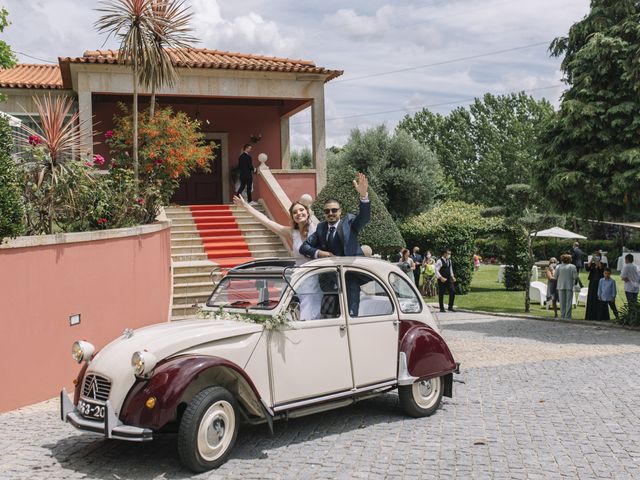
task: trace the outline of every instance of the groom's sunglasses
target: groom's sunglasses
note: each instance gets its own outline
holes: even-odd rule
[[[339,212],[340,208],[326,208],[323,210],[324,214],[335,214]]]

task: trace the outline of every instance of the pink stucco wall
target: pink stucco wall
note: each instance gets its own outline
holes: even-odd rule
[[[315,201],[316,195],[316,177],[315,172],[307,172],[303,171],[287,172],[273,172],[273,175],[287,195],[292,201],[298,201],[303,194],[309,194]]]
[[[16,248],[0,248],[0,347],[4,364],[0,371],[0,412],[48,399],[56,395],[63,386],[69,391],[80,366],[70,357],[71,345],[75,340],[84,339],[100,348],[117,336],[126,328],[136,328],[155,323],[167,321],[171,294],[170,229],[166,226],[145,234],[132,228],[132,234],[124,237],[78,242]],[[69,325],[69,315],[81,314],[81,324],[74,326]]]

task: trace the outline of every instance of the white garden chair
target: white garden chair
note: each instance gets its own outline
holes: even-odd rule
[[[529,292],[530,300],[533,302],[538,302],[542,308],[546,303],[547,291],[547,285],[542,282],[538,281],[534,281],[530,283]]]
[[[588,287],[582,287],[579,292],[576,305],[578,305],[582,302],[586,307],[586,304],[588,296]]]

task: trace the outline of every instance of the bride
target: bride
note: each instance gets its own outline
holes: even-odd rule
[[[312,215],[308,207],[300,202],[294,202],[289,209],[291,225],[282,225],[272,220],[254,208],[241,197],[236,195],[233,199],[234,204],[244,209],[264,226],[273,232],[285,241],[294,258],[305,258],[299,252],[300,247],[310,234],[315,232],[318,222]]]
[[[315,232],[318,222],[316,218],[311,214],[309,207],[299,202],[294,202],[289,209],[291,225],[282,225],[272,220],[254,208],[241,197],[236,195],[233,199],[235,205],[241,207],[267,228],[284,240],[291,252],[294,258],[306,258],[298,251],[308,236]],[[300,320],[311,320],[320,318],[320,307],[323,294],[319,290],[317,276],[312,276],[297,287],[296,292],[300,299]]]

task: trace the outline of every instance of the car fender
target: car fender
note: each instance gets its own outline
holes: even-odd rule
[[[224,386],[234,394],[248,415],[261,418],[270,416],[270,412],[266,409],[256,388],[249,376],[240,366],[228,360],[216,356],[184,355],[171,358],[157,365],[149,379],[137,381],[128,393],[119,416],[125,424],[157,430],[177,419],[181,415],[180,404],[186,406],[195,395],[205,388],[214,385]],[[149,409],[145,403],[151,397],[155,397],[155,406]]]
[[[422,323],[413,321],[401,321],[399,341],[399,353],[405,355],[405,366],[409,375],[418,379],[428,379],[451,374],[457,367],[453,357],[444,339],[432,328]]]

